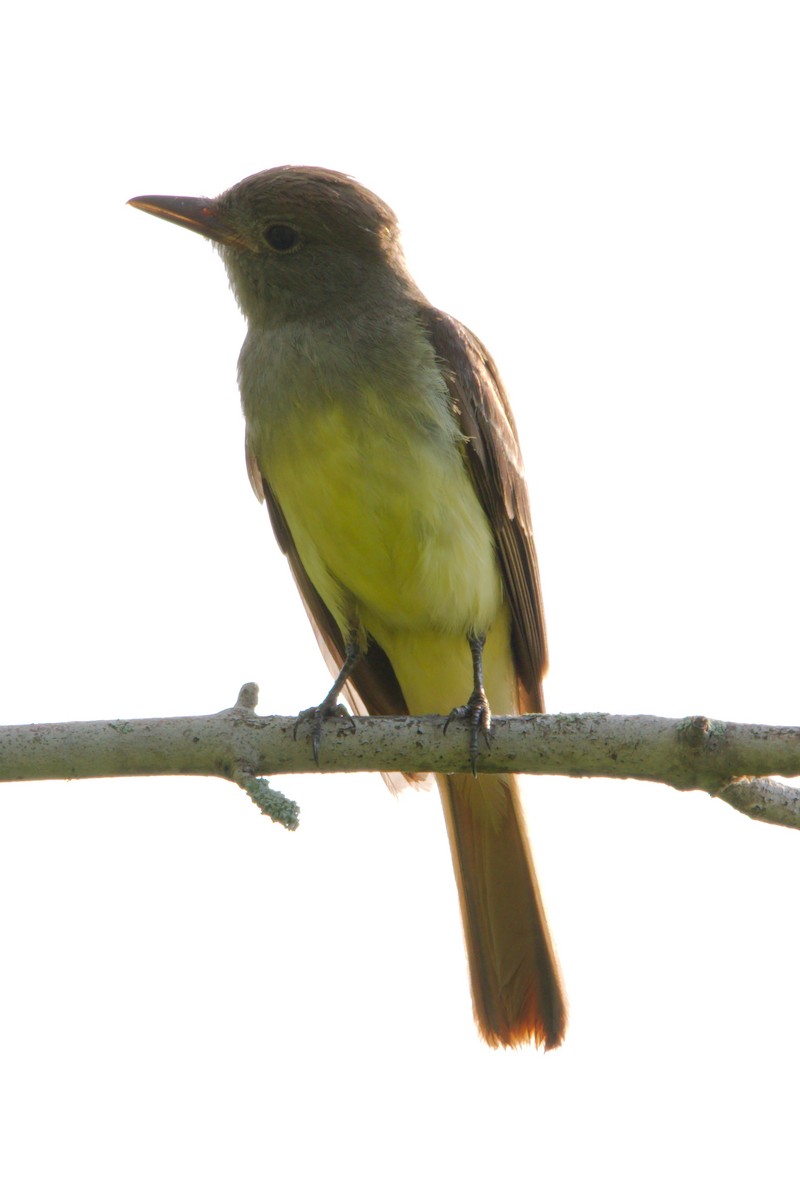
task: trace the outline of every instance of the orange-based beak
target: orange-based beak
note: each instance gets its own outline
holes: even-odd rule
[[[132,206],[201,234],[210,239],[225,245],[233,245],[252,251],[252,246],[231,224],[215,200],[203,197],[192,197],[149,195],[136,197],[127,202]]]

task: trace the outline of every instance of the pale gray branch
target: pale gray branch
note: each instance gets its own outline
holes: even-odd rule
[[[259,777],[278,774],[369,771],[462,772],[470,770],[466,727],[454,720],[445,734],[443,716],[329,719],[325,725],[319,764],[313,761],[308,726],[292,717],[258,717],[254,711],[258,693],[255,684],[246,684],[233,707],[213,715],[0,727],[0,781],[163,775],[212,775],[238,782],[270,817],[293,828],[297,819],[296,806]],[[536,715],[493,719],[491,744],[480,746],[479,771],[630,779],[660,782],[681,790],[698,789],[721,798],[756,819],[800,828],[800,792],[762,776],[800,777],[800,728],[736,724],[695,717],[672,719],[650,716],[617,716],[599,713]]]

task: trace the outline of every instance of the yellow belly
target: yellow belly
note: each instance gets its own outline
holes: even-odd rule
[[[447,633],[463,637],[470,629],[488,630],[503,603],[500,576],[490,527],[467,472],[457,441],[434,436],[417,422],[396,418],[386,404],[345,406],[336,403],[309,409],[285,423],[259,457],[287,521],[308,574],[345,634],[357,623],[377,637],[379,629],[410,633]]]

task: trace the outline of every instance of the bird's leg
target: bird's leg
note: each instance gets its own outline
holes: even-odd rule
[[[313,721],[312,738],[312,746],[315,763],[317,763],[323,725],[326,718],[333,716],[348,718],[355,729],[355,722],[345,706],[338,702],[338,698],[362,654],[361,644],[358,635],[355,631],[351,631],[345,646],[345,658],[341,668],[331,688],[321,703],[317,706],[304,710],[299,714],[295,723],[294,736],[296,737],[298,725],[305,720]]]
[[[491,720],[491,711],[484,688],[482,658],[486,635],[472,632],[468,636],[473,665],[473,691],[467,703],[453,709],[447,718],[444,728],[445,733],[451,721],[456,718],[468,718],[470,725],[470,758],[473,775],[477,774],[477,764],[479,735],[482,730],[488,744],[490,740]]]

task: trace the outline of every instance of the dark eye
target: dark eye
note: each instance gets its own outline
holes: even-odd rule
[[[298,231],[289,225],[276,223],[267,226],[264,232],[264,238],[271,249],[281,252],[289,251],[297,245],[299,238]]]

